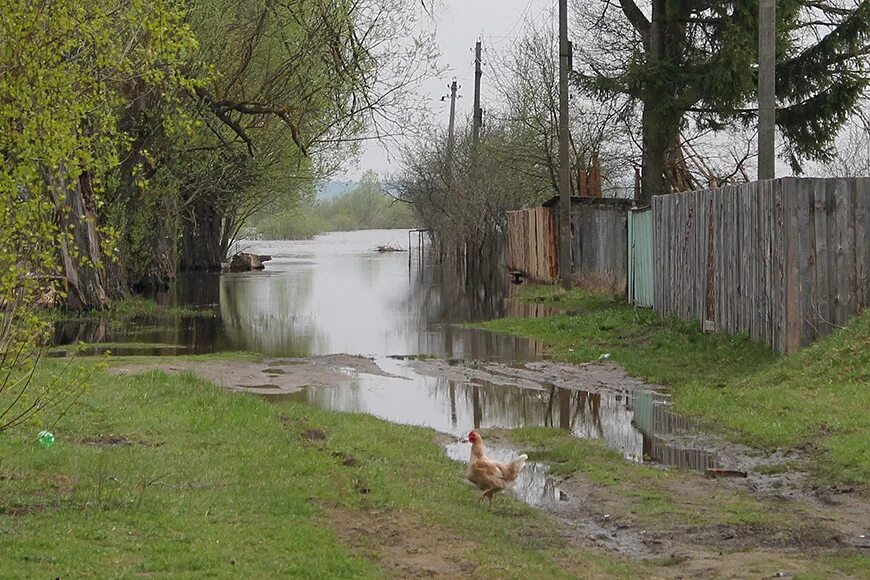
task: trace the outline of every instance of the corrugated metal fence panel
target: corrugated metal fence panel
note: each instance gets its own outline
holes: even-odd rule
[[[628,214],[628,295],[629,302],[638,306],[647,307],[653,306],[654,292],[654,266],[652,225],[653,215],[651,208],[630,210]]]

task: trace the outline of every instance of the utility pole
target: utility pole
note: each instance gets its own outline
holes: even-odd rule
[[[454,78],[450,86],[450,112],[448,130],[447,153],[447,161],[446,174],[448,186],[452,183],[452,175],[453,155],[455,140],[455,108],[457,96],[457,83]]]
[[[758,180],[773,179],[775,175],[775,73],[776,11],[775,0],[760,0],[759,9],[759,25],[758,52],[759,56],[758,91]]]
[[[475,77],[474,92],[473,115],[473,129],[472,136],[473,152],[476,153],[478,147],[482,122],[482,110],[480,106],[480,93],[482,72],[481,63],[481,42],[477,40],[475,48]]]
[[[559,226],[559,270],[561,283],[565,287],[570,286],[572,271],[571,254],[570,223],[571,212],[570,203],[569,131],[568,122],[568,75],[570,66],[571,48],[568,40],[567,11],[567,0],[559,0],[559,51],[560,59],[559,82],[559,165],[560,215],[558,220]]]

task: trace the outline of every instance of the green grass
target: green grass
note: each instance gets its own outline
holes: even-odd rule
[[[654,311],[633,308],[617,300],[576,290],[566,292],[549,287],[528,288],[520,298],[557,305],[574,314],[533,319],[512,318],[490,321],[480,326],[494,331],[531,337],[548,343],[551,358],[579,363],[597,360],[602,353],[611,353],[611,360],[624,366],[631,375],[672,387],[676,410],[699,418],[736,441],[769,449],[784,447],[806,447],[816,452],[813,468],[828,481],[866,484],[870,479],[870,377],[870,314],[866,314],[841,331],[792,356],[780,357],[745,336],[705,335],[696,325],[659,317]]]
[[[213,308],[197,308],[189,305],[173,306],[161,305],[151,299],[134,296],[110,302],[107,308],[103,310],[92,310],[79,312],[60,309],[41,311],[41,315],[50,321],[73,320],[88,320],[105,319],[118,322],[136,319],[151,318],[212,317],[216,314]]]
[[[188,375],[172,376],[157,372],[130,377],[110,376],[99,370],[89,391],[53,429],[58,443],[44,450],[32,442],[42,424],[0,435],[0,570],[15,571],[16,577],[61,577],[157,575],[175,577],[382,577],[377,558],[368,560],[339,541],[327,524],[330,509],[370,514],[374,523],[391,514],[407,519],[418,530],[431,530],[431,546],[450,538],[457,541],[456,557],[478,564],[475,574],[503,577],[638,577],[645,565],[571,548],[544,515],[514,500],[502,497],[492,514],[477,505],[477,493],[463,482],[464,467],[447,459],[430,430],[390,424],[367,416],[326,412],[287,401],[273,403],[257,397],[230,393]],[[112,434],[134,443],[117,447],[86,445],[82,440]],[[325,433],[325,440],[307,440],[303,434],[315,428]],[[46,375],[57,370],[57,362],[48,360],[40,371]],[[341,457],[355,457],[356,465],[342,466]]]
[[[767,523],[770,517],[762,503],[741,492],[733,491],[726,493],[716,490],[697,475],[677,470],[667,470],[624,460],[620,454],[604,446],[601,440],[579,439],[559,429],[534,427],[505,431],[491,431],[498,437],[504,437],[525,450],[531,460],[547,463],[554,475],[565,477],[582,477],[598,486],[612,490],[607,494],[628,499],[624,503],[631,511],[632,517],[650,529],[671,525],[676,521],[687,524]],[[719,493],[719,497],[701,508],[694,503],[686,502],[679,492],[680,481],[710,493]]]
[[[722,386],[712,385],[702,380],[695,381],[678,390],[676,400],[678,409],[707,417],[724,428],[740,433],[740,440],[769,448],[810,446],[821,452],[818,465],[826,475],[835,480],[866,484],[870,479],[870,344],[870,314],[865,314],[844,329],[795,354],[784,357],[756,371]]]
[[[493,331],[531,337],[547,343],[551,356],[560,360],[579,363],[597,360],[601,354],[610,353],[611,360],[624,366],[629,373],[653,383],[673,385],[685,384],[696,379],[700,368],[713,384],[724,384],[753,370],[762,368],[777,358],[770,350],[744,336],[708,335],[701,332],[697,324],[684,323],[675,319],[662,319],[653,310],[633,308],[614,298],[577,290],[566,292],[549,287],[534,287],[521,292],[520,298],[559,306],[573,314],[540,318],[509,318],[490,321],[479,326]]]

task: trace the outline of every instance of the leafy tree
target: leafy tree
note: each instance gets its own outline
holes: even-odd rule
[[[200,0],[191,7],[191,21],[202,43],[200,66],[215,70],[212,82],[196,88],[194,96],[204,124],[181,162],[173,170],[181,182],[182,242],[181,266],[186,270],[216,270],[245,220],[280,196],[296,197],[313,179],[333,173],[354,152],[361,139],[399,132],[410,126],[419,110],[407,105],[408,92],[431,71],[434,55],[428,44],[414,37],[415,8],[400,0],[314,0],[310,2],[264,3],[253,1]],[[409,42],[394,42],[395,37],[408,37]],[[220,161],[204,161],[201,157],[217,157]]]
[[[757,83],[757,2],[674,0],[621,0],[617,3],[604,1],[579,5],[579,21],[595,25],[586,27],[584,41],[577,44],[582,69],[577,75],[577,82],[592,95],[608,98],[621,94],[642,105],[643,197],[667,192],[679,180],[675,173],[680,167],[680,132],[691,119],[699,129],[721,130],[735,123],[751,123],[755,115],[754,103]],[[832,156],[831,142],[856,105],[867,85],[866,57],[870,49],[870,2],[789,0],[777,2],[777,125],[785,140],[785,153],[797,173],[806,159],[825,160]]]
[[[294,206],[278,212],[269,211],[258,221],[254,222],[258,234],[273,239],[298,239],[309,238],[320,233],[334,231],[346,231],[366,229],[388,229],[414,227],[416,219],[408,205],[391,197],[384,191],[378,175],[372,171],[368,171],[363,176],[356,188],[345,194],[323,202],[319,202],[311,200],[299,206]]]
[[[168,87],[193,85],[177,66],[195,44],[177,4],[167,1],[123,0],[110,1],[80,0],[6,1],[0,22],[0,201],[0,431],[19,426],[39,412],[62,408],[80,392],[81,381],[67,374],[62,380],[34,381],[34,372],[47,331],[47,323],[34,310],[64,296],[70,308],[100,308],[108,299],[105,262],[113,256],[115,233],[97,221],[127,136],[117,122],[118,112],[128,105],[125,88],[137,82],[159,92]]]

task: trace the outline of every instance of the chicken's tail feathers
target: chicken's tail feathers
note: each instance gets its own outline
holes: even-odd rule
[[[527,454],[520,454],[516,460],[512,462],[512,466],[515,471],[515,473],[519,474],[525,466],[525,464],[528,458]]]

